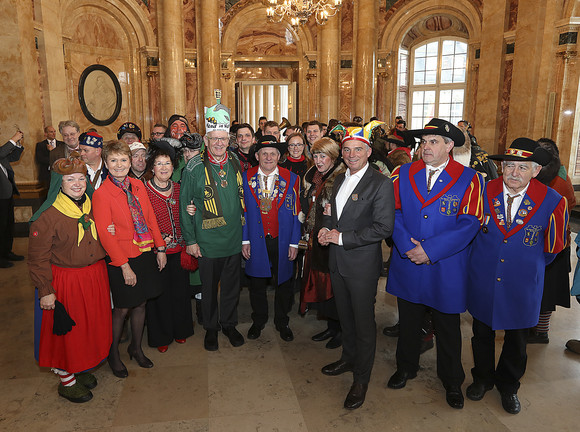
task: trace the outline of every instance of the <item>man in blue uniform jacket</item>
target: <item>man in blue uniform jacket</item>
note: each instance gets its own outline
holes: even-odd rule
[[[503,407],[508,413],[517,414],[521,409],[517,393],[527,363],[526,347],[527,329],[537,324],[539,315],[543,290],[545,268],[566,245],[568,216],[566,199],[552,189],[534,179],[551,158],[550,154],[535,141],[527,138],[517,138],[503,155],[489,156],[493,159],[502,160],[503,176],[486,184],[484,196],[484,223],[473,244],[469,265],[468,311],[473,315],[473,330],[472,347],[475,365],[472,371],[474,382],[467,388],[466,395],[471,400],[481,400],[486,392],[496,386],[500,393]],[[503,349],[498,364],[495,368],[495,331],[499,329],[505,329]]]
[[[394,185],[396,210],[393,237],[394,246],[386,291],[398,297],[400,332],[396,355],[397,369],[388,382],[388,387],[395,389],[403,388],[408,380],[415,377],[419,368],[422,323],[425,312],[430,309],[437,340],[437,373],[446,391],[446,400],[451,407],[461,409],[464,403],[461,387],[465,377],[461,361],[461,347],[460,314],[466,310],[467,268],[469,245],[479,229],[482,218],[482,194],[484,181],[481,174],[451,159],[449,154],[453,148],[464,144],[465,136],[456,126],[444,120],[434,118],[421,130],[410,131],[413,135],[421,137],[422,160],[396,168],[392,175]]]
[[[318,240],[323,246],[330,244],[329,259],[329,270],[343,336],[343,351],[340,359],[322,368],[322,374],[333,376],[353,371],[353,383],[344,403],[346,409],[358,409],[364,402],[374,361],[376,346],[375,300],[378,281],[382,267],[381,241],[391,236],[394,223],[394,202],[392,181],[370,166],[368,159],[373,151],[369,143],[370,128],[359,128],[349,129],[349,134],[342,140],[342,156],[349,169],[335,179],[330,205],[330,214],[326,214],[323,224],[324,228],[319,231]]]
[[[243,228],[242,255],[246,259],[245,272],[250,278],[250,299],[253,323],[248,332],[248,339],[258,339],[268,319],[267,282],[273,275],[277,276],[274,323],[283,340],[292,341],[294,337],[289,325],[289,313],[293,303],[293,291],[291,281],[301,233],[301,224],[298,218],[299,209],[299,179],[297,175],[277,165],[280,158],[285,152],[285,143],[279,143],[274,136],[265,135],[260,138],[255,148],[255,156],[260,165],[249,169],[243,175],[244,198],[246,205],[245,224]]]

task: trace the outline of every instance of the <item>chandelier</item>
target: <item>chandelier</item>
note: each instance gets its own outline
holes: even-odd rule
[[[290,20],[291,26],[296,27],[299,25],[303,25],[307,22],[311,15],[314,15],[317,25],[324,25],[329,17],[335,16],[342,4],[342,0],[268,0],[269,6],[266,11],[269,22],[279,22],[286,17]]]

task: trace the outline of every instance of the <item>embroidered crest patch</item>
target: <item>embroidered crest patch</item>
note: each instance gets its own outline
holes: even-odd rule
[[[439,209],[441,214],[448,216],[452,216],[457,214],[459,206],[459,197],[456,195],[448,195],[446,194],[441,197],[439,201]]]
[[[523,241],[524,245],[532,247],[536,245],[538,242],[539,235],[543,228],[542,226],[534,225],[529,225],[524,228],[524,236]]]

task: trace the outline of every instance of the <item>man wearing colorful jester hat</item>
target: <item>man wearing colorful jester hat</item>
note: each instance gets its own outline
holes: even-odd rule
[[[97,386],[97,379],[87,371],[96,366],[108,355],[112,340],[112,325],[109,282],[104,258],[106,254],[99,240],[93,218],[90,195],[91,187],[86,178],[87,167],[74,151],[69,158],[59,159],[53,164],[51,184],[47,199],[31,219],[28,263],[31,279],[36,287],[38,300],[35,309],[35,355],[41,367],[49,367],[59,378],[58,394],[72,402],[80,403],[89,401],[93,396],[90,390]]]
[[[206,331],[204,346],[207,351],[214,351],[218,349],[218,332],[220,328],[233,346],[237,347],[244,344],[244,337],[235,329],[238,322],[237,308],[240,290],[241,247],[244,204],[242,186],[242,174],[239,161],[228,149],[229,142],[230,110],[220,103],[218,98],[217,104],[205,109],[205,151],[189,160],[182,174],[180,198],[180,214],[183,237],[187,245],[186,252],[198,258],[202,290],[202,305],[203,326]],[[187,211],[187,206],[192,200],[197,210],[192,217]],[[221,295],[218,308],[218,290]]]
[[[461,386],[465,377],[461,360],[461,345],[460,314],[466,310],[467,283],[468,272],[466,264],[469,256],[471,242],[477,233],[483,217],[482,208],[483,177],[474,170],[464,166],[448,157],[454,146],[462,146],[465,136],[456,126],[445,120],[434,118],[423,129],[408,131],[409,135],[421,138],[422,160],[397,167],[392,174],[396,199],[395,226],[392,238],[394,243],[386,291],[398,297],[398,305],[400,328],[396,357],[397,370],[388,381],[388,388],[401,389],[418,374],[424,315],[430,309],[437,339],[437,373],[446,392],[446,401],[452,408],[461,409],[465,405]]]
[[[489,157],[501,161],[504,175],[485,184],[483,203],[484,220],[482,226],[474,241],[469,263],[469,285],[467,301],[468,310],[473,315],[473,330],[472,347],[474,360],[473,383],[467,388],[466,395],[471,400],[481,400],[487,391],[495,386],[501,394],[502,407],[509,413],[516,414],[522,409],[517,394],[526,366],[526,342],[529,328],[535,326],[538,322],[543,292],[545,267],[552,262],[556,255],[566,247],[568,215],[566,198],[535,179],[542,167],[550,162],[552,155],[535,141],[528,138],[517,138],[503,154]],[[495,330],[505,330],[503,347],[499,362],[495,364]]]

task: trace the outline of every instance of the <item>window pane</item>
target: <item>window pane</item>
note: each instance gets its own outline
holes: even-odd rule
[[[437,56],[438,54],[438,42],[434,42],[427,44],[427,56]]]
[[[453,77],[453,81],[454,83],[458,83],[465,82],[465,69],[454,69]]]
[[[412,109],[412,116],[415,117],[422,117],[423,107],[423,105],[421,104],[415,105],[417,104],[413,104]]]
[[[425,73],[423,72],[415,72],[414,75],[414,84],[417,85],[421,85],[425,84]]]
[[[451,90],[442,90],[440,93],[440,103],[450,103],[451,101]]]
[[[434,103],[435,101],[435,91],[428,91],[424,92],[424,103]]]
[[[425,77],[425,84],[435,84],[436,82],[436,78],[437,74],[436,71],[431,71],[433,72],[426,72]]]
[[[451,110],[451,108],[450,104],[441,104],[439,105],[439,109],[438,116],[441,118],[449,118]]]
[[[454,54],[455,44],[455,42],[451,40],[445,40],[444,42],[443,40],[442,53],[443,55]]]
[[[466,55],[464,54],[460,55],[456,55],[455,58],[454,67],[457,68],[465,68],[466,66]]]
[[[416,58],[415,61],[415,71],[424,71],[425,69],[425,58]]]
[[[421,45],[423,46],[418,47],[415,52],[415,56],[420,57],[424,57],[426,54],[426,45]]]
[[[462,89],[455,89],[457,90],[453,90],[452,97],[452,101],[454,102],[458,102],[463,103],[464,97],[464,90]]]
[[[414,92],[413,93],[413,105],[418,104],[422,104],[423,102],[424,96],[424,92],[422,91],[416,91]]]
[[[436,71],[437,69],[437,57],[428,57],[426,60],[426,70],[429,71]]]
[[[423,115],[425,118],[432,117],[433,117],[434,108],[434,104],[427,104],[423,105]]]
[[[423,117],[413,117],[412,120],[411,128],[414,129],[421,129],[424,127],[425,123],[423,119]]]
[[[442,59],[442,69],[453,69],[453,64],[454,57],[450,55],[446,56],[443,56]]]
[[[463,42],[456,41],[455,46],[455,53],[458,54],[462,54],[467,53],[467,44]]]
[[[453,81],[453,70],[442,70],[441,75],[441,83],[452,83]]]

